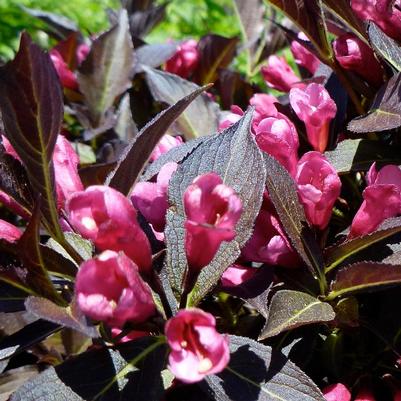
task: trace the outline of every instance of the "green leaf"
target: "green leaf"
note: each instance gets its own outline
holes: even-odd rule
[[[131,85],[131,79],[133,74],[134,62],[133,46],[129,32],[127,12],[121,10],[117,25],[101,35],[93,41],[90,53],[78,69],[78,80],[80,89],[84,95],[85,100],[89,110],[93,127],[99,127],[103,122],[105,117],[105,113],[111,108],[116,98],[128,89]]]
[[[341,244],[330,247],[325,250],[325,257],[326,273],[330,271],[351,256],[375,244],[400,232],[401,232],[401,217],[389,218],[382,223],[377,230],[370,234],[345,241]]]
[[[202,384],[214,400],[221,401],[245,400],[260,401],[325,401],[319,389],[307,375],[281,353],[248,338],[230,335],[230,361],[228,366],[221,374],[207,376]]]
[[[46,222],[46,227],[53,237],[59,240],[64,239],[59,223],[55,199],[54,178],[52,155],[63,117],[63,105],[62,94],[58,77],[51,60],[37,45],[33,43],[28,35],[24,33],[21,38],[20,48],[14,60],[0,68],[0,107],[4,124],[6,136],[18,154],[25,166],[32,189],[37,194],[41,195],[41,210]]]
[[[401,126],[401,104],[400,100],[401,82],[401,73],[398,73],[393,76],[382,86],[377,94],[369,111],[366,115],[355,118],[349,123],[347,128],[351,131],[358,133],[378,132],[397,128]]]
[[[115,168],[107,178],[105,184],[110,186],[127,195],[128,195],[144,168],[154,148],[165,133],[168,128],[185,110],[204,91],[208,89],[207,85],[198,89],[181,99],[176,103],[160,113],[151,121],[134,137],[121,156]]]
[[[217,132],[219,120],[219,106],[214,102],[204,93],[192,102],[176,121],[177,129],[187,140],[201,136],[205,136],[213,134]],[[143,67],[146,74],[146,81],[153,97],[157,101],[165,103],[171,106],[177,103],[177,102],[200,88],[197,85],[181,78],[176,75],[152,69],[148,67]]]
[[[281,290],[274,295],[271,301],[267,322],[258,339],[263,340],[289,330],[302,326],[314,323],[327,322],[334,320],[336,314],[330,304],[323,302],[308,294],[301,292],[289,290]]]
[[[401,265],[397,265],[371,262],[360,262],[345,267],[338,271],[336,277],[331,286],[331,290],[326,299],[328,300],[332,300],[340,296],[346,296],[358,292],[367,292],[381,290],[391,286],[400,285],[401,283]]]

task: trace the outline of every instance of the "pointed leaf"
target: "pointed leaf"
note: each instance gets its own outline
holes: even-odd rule
[[[248,400],[257,401],[324,401],[324,397],[318,388],[306,374],[282,354],[268,347],[248,338],[230,335],[230,344],[231,358],[228,366],[221,374],[208,376],[205,382],[201,382],[201,385],[207,385],[207,389],[214,399],[218,401]]]
[[[206,86],[196,90],[165,110],[160,113],[142,129],[126,148],[119,160],[116,167],[107,178],[105,184],[110,186],[127,195],[137,180],[144,168],[154,148],[165,133],[168,128],[202,92],[210,88]]]
[[[143,71],[142,66],[146,66],[154,68],[161,66],[163,64],[173,56],[177,50],[177,45],[174,43],[163,43],[159,44],[154,44],[144,45],[136,49],[135,54],[137,59],[137,63],[135,67],[135,72],[137,73]]]
[[[130,31],[132,38],[141,38],[145,36],[156,26],[164,19],[166,11],[166,7],[168,3],[152,6],[148,8],[143,10],[139,10],[135,12],[129,16],[130,27]]]
[[[312,296],[306,293],[289,290],[283,290],[277,292],[273,297],[270,304],[269,313],[266,325],[259,336],[259,340],[269,338],[288,330],[291,330],[298,327],[314,323],[327,322],[334,320],[336,314],[330,304],[323,302]]]
[[[127,12],[121,11],[119,17],[118,24],[94,40],[89,54],[79,68],[78,79],[80,89],[83,93],[90,112],[92,122],[94,127],[100,126],[104,118],[105,114],[113,104],[116,98],[131,86],[131,79],[133,74],[134,60],[133,46],[129,32]]]
[[[187,139],[213,134],[217,132],[219,117],[219,106],[214,102],[204,93],[196,99],[181,115],[176,122],[179,131]],[[175,104],[181,99],[189,95],[200,88],[197,85],[181,78],[176,75],[152,69],[148,67],[144,67],[146,74],[146,80],[153,97],[157,101],[165,103],[171,106]]]

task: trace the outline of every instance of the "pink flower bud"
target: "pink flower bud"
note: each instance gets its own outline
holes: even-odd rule
[[[298,158],[298,152],[299,144],[298,135],[295,126],[291,123],[289,119],[269,117],[262,120],[256,128],[256,141],[260,149],[277,159],[288,171],[293,176],[295,175]]]
[[[7,221],[0,219],[0,239],[9,242],[16,242],[18,241],[22,234],[20,230],[15,226],[12,224],[7,222]]]
[[[221,372],[227,365],[230,357],[228,343],[228,337],[217,332],[215,328],[216,324],[214,316],[199,309],[191,308],[192,309],[181,310],[166,323],[165,330],[166,337],[171,350],[169,357],[169,369],[178,379],[186,383],[192,383],[200,381],[207,375]]]
[[[66,63],[63,59],[61,55],[56,49],[52,49],[49,53],[50,56],[57,73],[60,79],[62,86],[66,88],[74,90],[78,90],[78,83],[75,75],[68,67]]]
[[[70,224],[85,238],[92,240],[97,248],[102,251],[105,250],[122,251],[135,262],[142,271],[148,271],[151,267],[151,251],[149,241],[137,222],[137,214],[135,209],[128,199],[118,191],[106,186],[90,186],[84,191],[73,194],[67,202],[66,207]]]
[[[118,344],[125,343],[145,336],[149,336],[151,334],[150,333],[146,331],[132,330],[118,341]],[[116,327],[115,327],[111,329],[111,332],[113,339],[121,334],[122,330]]]
[[[78,65],[79,65],[85,60],[88,55],[90,51],[90,47],[86,44],[80,44],[77,48],[76,52],[76,56]]]
[[[383,71],[371,48],[360,39],[354,35],[350,34],[344,34],[336,39],[333,43],[333,47],[336,58],[339,63],[344,69],[352,71],[359,75],[367,81],[375,85],[379,85],[383,80]]]
[[[53,154],[53,161],[55,176],[57,197],[57,201],[59,208],[64,207],[65,201],[73,194],[84,189],[83,185],[78,173],[79,158],[75,151],[67,139],[62,135],[58,135]]]
[[[177,163],[171,162],[164,165],[161,169],[157,177],[157,182],[141,182],[135,185],[131,198],[133,204],[137,210],[139,210],[149,223],[151,223],[154,229],[159,232],[163,231],[165,226],[165,217],[168,206],[167,197],[167,190],[169,181],[172,175],[178,167]]]
[[[376,401],[376,399],[371,391],[367,389],[361,389],[356,396],[355,401]]]
[[[242,109],[238,106],[236,105],[232,105],[231,107],[231,111],[224,114],[219,124],[218,130],[221,131],[231,126],[237,122],[243,115],[244,113]]]
[[[181,43],[178,48],[175,54],[167,61],[165,66],[165,70],[169,72],[180,76],[183,78],[188,78],[192,73],[195,69],[199,61],[200,56],[197,48],[197,44],[196,40],[191,39]]]
[[[235,264],[227,268],[224,272],[221,278],[221,282],[222,286],[227,287],[234,287],[242,284],[246,281],[253,277],[257,270],[256,268],[243,266]]]
[[[327,401],[351,401],[351,394],[347,387],[341,383],[336,383],[338,384],[333,384],[328,386],[322,390],[324,397]]]
[[[84,314],[95,320],[106,322],[109,326],[121,327],[127,322],[139,323],[144,321],[155,314],[155,308],[150,288],[140,277],[137,267],[125,254],[107,250],[97,257],[84,262],[81,266],[76,278],[75,293],[78,305]]]
[[[300,120],[304,122],[309,142],[316,151],[323,152],[326,148],[328,141],[330,121],[335,117],[337,110],[336,104],[331,98],[324,86],[315,83],[311,83],[304,89],[295,88],[291,89],[289,96],[291,105]]]
[[[2,143],[3,147],[4,145],[5,152],[16,159],[21,162],[21,160],[19,156],[7,138],[3,135],[1,135]]]
[[[186,215],[185,230],[186,228],[185,246],[188,263],[191,269],[198,270],[208,264],[212,260],[222,241],[231,241],[236,237],[235,226],[241,216],[242,210],[242,203],[239,197],[235,193],[233,189],[223,184],[221,179],[216,173],[208,173],[197,177],[184,193],[184,206]]]
[[[263,263],[273,266],[278,265],[284,267],[299,267],[299,261],[297,255],[291,246],[283,230],[273,205],[270,200],[265,197],[260,211],[256,219],[253,233],[243,249],[241,255],[244,260]]]
[[[255,131],[257,126],[264,118],[271,117],[278,117],[278,112],[275,103],[279,103],[278,102],[277,98],[271,95],[261,93],[257,93],[252,96],[249,102],[255,109],[253,117],[252,126]]]
[[[363,193],[364,200],[354,218],[351,226],[350,237],[356,237],[368,234],[372,232],[386,219],[401,214],[401,171],[396,165],[388,165],[377,171],[375,162],[371,167],[367,175],[368,186]]]
[[[274,55],[270,55],[267,61],[267,66],[262,67],[261,70],[264,79],[267,85],[272,88],[276,89],[283,92],[289,92],[292,87],[295,83],[299,83],[300,79],[295,73],[287,62],[285,57],[281,57]]]
[[[182,144],[183,142],[182,138],[179,136],[173,136],[166,134],[160,139],[160,140],[154,149],[150,157],[150,161],[154,161],[159,158],[162,154],[166,153],[171,149]]]
[[[305,153],[299,161],[295,180],[297,184],[299,198],[304,207],[306,216],[310,223],[322,230],[327,226],[331,217],[333,205],[340,194],[341,188],[341,182],[335,170],[327,160],[323,154],[313,151]]]
[[[290,47],[292,53],[294,57],[295,62],[308,70],[312,75],[316,72],[320,64],[319,59],[306,47],[297,41],[293,40]],[[298,33],[298,38],[304,41],[309,41],[306,35],[302,32]]]

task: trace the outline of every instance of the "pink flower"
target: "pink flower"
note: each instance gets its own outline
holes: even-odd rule
[[[312,75],[316,72],[320,64],[319,60],[308,48],[297,41],[293,40],[290,47],[292,53],[294,57],[295,62],[308,70]],[[309,40],[306,35],[302,32],[298,33],[298,38],[306,42],[310,41]]]
[[[165,330],[166,337],[171,350],[169,357],[169,369],[178,379],[186,383],[192,383],[200,381],[207,375],[221,372],[227,365],[230,357],[228,343],[228,337],[217,332],[215,328],[216,324],[214,316],[199,309],[191,308],[192,309],[181,310],[166,323]]]
[[[78,84],[77,79],[75,75],[68,67],[66,63],[63,59],[61,55],[56,49],[52,49],[49,53],[54,66],[60,79],[62,86],[69,89],[74,90],[78,90]]]
[[[84,314],[95,320],[106,322],[110,326],[121,328],[126,322],[141,323],[156,313],[150,288],[140,277],[137,266],[124,254],[108,250],[96,257],[85,262],[81,266],[76,278],[75,293],[78,305]]]
[[[333,205],[340,194],[341,188],[341,182],[335,170],[323,155],[318,152],[312,151],[306,153],[299,161],[295,180],[297,184],[299,198],[304,207],[306,216],[310,223],[322,230],[327,226],[331,217]]]
[[[333,47],[336,58],[339,63],[344,69],[352,71],[359,75],[367,81],[375,85],[379,85],[383,80],[383,72],[380,64],[374,55],[372,49],[356,36],[351,34],[344,34],[336,39],[333,43]]]
[[[230,241],[234,239],[236,235],[235,226],[241,216],[242,210],[242,203],[240,198],[235,193],[233,189],[223,184],[221,179],[216,173],[208,173],[197,177],[184,193],[184,205],[186,217],[185,226],[186,231],[185,242],[185,246],[188,263],[191,269],[198,270],[208,264],[212,260],[222,241]]]
[[[0,219],[0,239],[9,242],[17,242],[20,238],[22,234],[20,230],[15,226],[12,224],[7,222],[7,221]]]
[[[231,108],[230,112],[226,112],[223,117],[219,124],[218,131],[222,131],[227,128],[228,128],[234,124],[242,117],[244,113],[242,109],[238,106],[236,105],[232,105]]]
[[[80,65],[87,57],[90,51],[90,47],[87,45],[83,43],[78,46],[76,52],[76,56],[78,65]]]
[[[243,266],[235,264],[227,268],[224,272],[221,278],[221,282],[222,286],[227,287],[234,287],[240,285],[246,281],[253,277],[257,270],[256,268]]]
[[[146,331],[132,330],[118,341],[118,344],[125,343],[145,336],[149,336],[151,334],[150,333]],[[111,332],[113,339],[121,334],[122,330],[116,327],[115,327],[111,329]]]
[[[173,136],[166,134],[160,139],[160,140],[154,149],[150,157],[150,161],[154,161],[159,158],[162,154],[166,153],[171,149],[182,144],[183,142],[181,137],[179,136]]]
[[[360,390],[356,396],[355,401],[376,401],[376,399],[371,391],[365,388],[365,389]]]
[[[136,263],[141,271],[148,271],[151,267],[151,251],[149,241],[137,222],[137,214],[135,209],[128,199],[118,191],[106,186],[90,186],[84,191],[78,192],[72,195],[67,202],[66,208],[70,224],[85,238],[92,240],[97,248],[102,251],[105,250],[122,251]]]
[[[351,7],[356,15],[363,20],[369,20],[373,21],[389,36],[397,40],[401,41],[401,0],[351,0]]]
[[[169,72],[180,76],[183,78],[188,78],[192,73],[195,69],[199,61],[200,56],[197,48],[197,44],[196,40],[191,39],[181,43],[178,48],[175,54],[167,61],[165,66],[165,70]]]
[[[295,175],[298,158],[298,152],[299,144],[298,135],[295,127],[288,118],[280,118],[270,117],[262,120],[256,128],[256,141],[260,149],[277,159],[289,172],[293,176]]]
[[[299,83],[300,79],[295,73],[289,65],[284,57],[280,57],[275,55],[270,55],[267,61],[267,65],[261,68],[261,71],[264,79],[268,86],[283,92],[289,92],[292,87],[295,83]]]
[[[289,96],[291,105],[300,120],[305,123],[308,140],[314,149],[320,152],[324,152],[328,143],[329,129],[330,121],[335,117],[337,110],[336,104],[331,98],[324,86],[315,83],[311,83],[304,89],[295,88],[291,89]]]
[[[394,401],[401,401],[401,390],[397,390],[394,395]]]
[[[178,166],[175,162],[171,162],[164,165],[161,169],[157,177],[157,182],[141,182],[135,185],[131,198],[133,204],[143,215],[149,223],[151,223],[154,229],[159,232],[163,231],[165,226],[165,217],[168,206],[167,197],[167,190],[170,178],[176,170]]]
[[[347,387],[341,383],[337,383],[328,386],[322,390],[324,397],[327,401],[351,401],[351,394]]]
[[[401,214],[401,171],[396,165],[388,165],[377,171],[375,162],[371,167],[367,175],[367,180],[368,186],[363,192],[363,196],[364,200],[354,218],[351,226],[350,237],[356,237],[368,234],[372,232],[386,219]]]
[[[244,260],[263,263],[273,266],[277,265],[285,267],[299,267],[299,262],[298,257],[289,242],[283,230],[273,205],[269,199],[265,197],[260,212],[256,219],[253,233],[243,249],[241,255]]]
[[[268,95],[264,93],[255,93],[249,100],[249,104],[255,108],[255,112],[253,114],[252,127],[255,129],[264,118],[271,117],[277,117],[278,113],[275,103],[279,103],[276,97],[271,95]]]

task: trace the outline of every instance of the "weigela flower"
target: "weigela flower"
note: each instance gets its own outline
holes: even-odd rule
[[[293,40],[290,46],[291,51],[294,57],[295,62],[300,65],[306,69],[312,74],[316,72],[320,64],[319,59],[306,47],[297,41]],[[309,41],[306,35],[302,32],[297,35],[299,39],[305,41]]]
[[[67,202],[66,207],[69,222],[84,238],[92,240],[96,247],[101,251],[105,250],[122,251],[136,263],[141,271],[148,271],[151,267],[151,251],[149,242],[145,234],[142,230],[137,221],[137,214],[135,209],[129,200],[121,193],[107,186],[90,186],[83,191],[73,194]]]
[[[383,81],[383,71],[371,48],[360,39],[354,35],[350,34],[344,34],[336,39],[333,43],[333,47],[336,58],[339,63],[343,68],[354,72],[370,83],[378,85]]]
[[[76,277],[75,290],[75,296],[79,307],[85,315],[95,320],[102,321],[113,327],[121,328],[126,322],[140,323],[145,321],[156,312],[150,288],[142,279],[138,271],[138,267],[125,254],[107,250],[95,258],[86,261],[82,264]]]
[[[252,126],[255,131],[256,128],[262,120],[268,117],[278,117],[279,114],[275,105],[278,101],[276,97],[267,94],[261,93],[256,93],[251,97],[249,101],[250,105],[254,107],[255,109],[252,122]]]
[[[150,157],[150,161],[154,161],[159,158],[162,154],[166,153],[171,149],[182,144],[183,142],[182,138],[179,136],[174,136],[166,134],[160,139],[160,140],[152,152],[151,156]]]
[[[389,165],[385,166],[378,171],[375,162],[371,167],[367,175],[367,181],[368,185],[363,192],[363,196],[364,200],[354,218],[351,226],[350,237],[355,237],[365,235],[372,232],[386,219],[401,214],[401,170],[396,165]]]
[[[329,125],[331,121],[336,115],[337,109],[336,105],[325,88],[321,84],[311,83],[305,89],[295,88],[291,89],[289,96],[291,105],[300,120],[305,123],[308,140],[314,149],[323,153],[327,146],[329,133]]]
[[[78,90],[78,84],[77,79],[75,75],[68,67],[61,55],[56,49],[51,49],[49,54],[60,80],[63,87],[73,90]]]
[[[219,131],[223,131],[224,129],[228,128],[237,122],[242,117],[244,113],[242,109],[238,106],[236,105],[232,105],[230,109],[230,112],[226,112],[222,117],[221,122],[220,120],[218,129]]]
[[[131,200],[136,209],[140,211],[149,223],[151,223],[155,231],[160,232],[164,230],[166,212],[168,207],[167,192],[169,181],[172,175],[178,167],[177,163],[171,162],[165,164],[161,169],[157,177],[156,183],[152,182],[141,182],[136,184],[132,193]]]
[[[22,234],[22,233],[17,227],[10,223],[4,220],[0,219],[0,239],[9,242],[13,242],[11,243],[18,241]]]
[[[185,238],[185,246],[188,263],[190,268],[194,271],[206,266],[212,259],[223,241],[230,241],[234,239],[236,235],[235,226],[241,216],[242,210],[242,203],[240,199],[233,189],[223,184],[221,178],[215,173],[208,173],[197,177],[193,182],[186,190],[183,198],[186,217],[185,226],[186,233]]]
[[[169,357],[169,369],[178,379],[186,383],[192,383],[200,381],[207,375],[221,372],[227,365],[230,357],[228,343],[228,337],[217,332],[215,328],[216,324],[214,316],[199,309],[192,308],[192,309],[181,310],[166,323],[165,330],[167,341],[171,349]]]
[[[297,132],[295,127],[288,118],[280,118],[270,117],[262,120],[255,129],[256,133],[255,139],[260,149],[272,156],[279,161],[281,165],[287,169],[289,173],[293,176],[295,175],[298,158],[299,141]]]
[[[337,383],[328,386],[322,390],[324,397],[326,401],[351,401],[351,394],[347,387],[341,383]]]
[[[199,61],[200,56],[197,48],[197,44],[196,40],[191,39],[181,43],[178,48],[175,54],[167,61],[165,66],[165,70],[169,72],[180,76],[183,78],[188,78],[192,73],[195,69]]]
[[[270,87],[278,90],[284,92],[289,92],[292,87],[295,83],[299,83],[300,79],[295,73],[287,62],[285,58],[280,56],[270,55],[267,61],[267,65],[261,68],[261,72],[266,83]]]
[[[253,277],[257,270],[256,268],[239,265],[235,264],[236,265],[229,266],[224,272],[221,277],[221,285],[224,287],[234,287],[242,284],[246,281]]]
[[[327,160],[323,154],[313,151],[303,155],[298,164],[295,180],[297,185],[299,198],[304,207],[306,216],[309,222],[314,226],[322,230],[327,227],[332,213],[332,209],[336,200],[340,194],[341,188],[341,182],[335,170]]]

